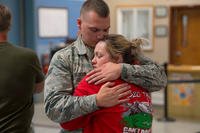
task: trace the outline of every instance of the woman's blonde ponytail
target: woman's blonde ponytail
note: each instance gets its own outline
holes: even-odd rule
[[[138,38],[131,40],[131,55],[133,59],[133,60],[137,60],[138,55],[141,54],[141,46],[143,43],[143,39],[139,38]]]

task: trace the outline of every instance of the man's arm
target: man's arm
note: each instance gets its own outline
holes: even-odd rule
[[[118,78],[121,76],[121,78],[127,82],[136,84],[137,85],[142,87],[150,92],[157,91],[165,87],[167,83],[167,78],[165,72],[164,67],[161,66],[157,64],[150,59],[143,56],[140,56],[138,59],[140,63],[140,65],[134,65],[122,63],[123,64],[118,64],[112,63],[110,62],[105,64],[99,68],[95,69],[88,74],[92,74],[89,78],[85,79],[90,83],[91,83],[95,82],[97,84],[108,81],[117,79]]]
[[[123,84],[116,86],[113,87],[114,84],[110,83],[108,83],[102,86],[98,94],[95,94],[87,96],[80,97],[78,96],[72,96],[73,92],[72,82],[68,60],[63,58],[61,55],[55,54],[53,58],[52,59],[45,82],[45,112],[50,119],[56,122],[62,123],[95,111],[99,108],[96,106],[103,107],[110,107],[115,105],[121,103],[128,101],[130,99],[123,99],[121,98],[127,95],[130,95],[129,87],[127,84]]]
[[[96,97],[97,96],[93,95],[82,97],[72,96],[73,91],[71,75],[69,66],[69,61],[63,58],[61,54],[55,54],[51,61],[51,62],[45,82],[45,91],[44,89],[45,97],[44,95],[45,101],[45,112],[50,119],[56,122],[62,123],[73,119],[83,115],[94,111],[97,110],[96,101]]]
[[[139,59],[140,65],[134,65],[126,64],[122,64],[122,69],[121,78],[126,81],[137,85],[142,87],[150,92],[152,92],[160,90],[163,88],[165,88],[167,84],[167,79],[164,68],[163,66],[157,64],[150,59],[146,57],[142,56],[141,55]]]
[[[43,91],[44,87],[44,74],[42,70],[42,68],[36,53],[35,52],[31,53],[33,54],[31,62],[31,67],[34,73],[35,77],[35,82],[34,93],[39,93]]]

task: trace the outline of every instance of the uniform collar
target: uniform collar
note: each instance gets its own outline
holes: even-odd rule
[[[84,44],[81,38],[81,36],[79,36],[75,45],[75,46],[78,51],[78,52],[79,55],[83,55],[87,53],[86,45]]]
[[[86,54],[91,60],[93,57],[93,55],[94,49],[90,47],[86,46],[81,38],[81,36],[78,36],[76,43],[75,41],[75,46],[78,51],[78,54],[81,55],[85,55]]]

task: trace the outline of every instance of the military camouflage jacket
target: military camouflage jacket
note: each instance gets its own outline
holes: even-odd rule
[[[74,89],[81,79],[92,69],[92,65],[91,61],[93,57],[93,49],[89,48],[90,47],[86,47],[79,36],[75,42],[63,49],[57,52],[53,57],[50,64],[47,76],[45,82],[45,112],[50,119],[56,122],[60,123],[68,121],[77,117],[83,115],[90,113],[98,109],[96,102],[95,95],[86,96],[82,97],[72,96]],[[163,67],[153,62],[149,59],[142,56],[139,59],[141,65],[135,65],[123,64],[121,78],[126,81],[141,86],[145,88],[150,92],[157,91],[165,87],[167,81],[165,73]]]

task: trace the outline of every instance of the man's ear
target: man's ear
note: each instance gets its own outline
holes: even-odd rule
[[[77,25],[79,31],[81,28],[81,19],[79,17],[77,20]]]

